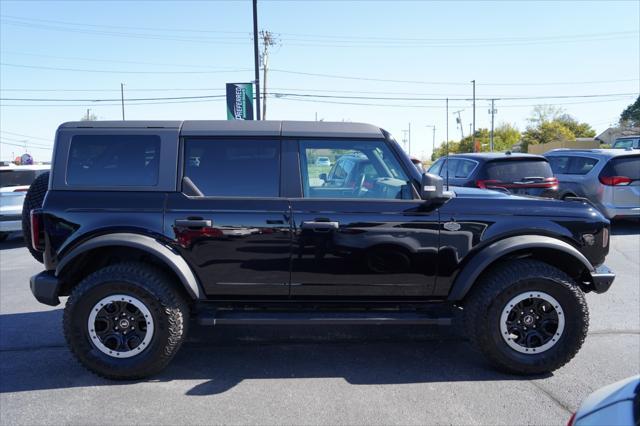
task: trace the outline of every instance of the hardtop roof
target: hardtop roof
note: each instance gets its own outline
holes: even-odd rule
[[[364,123],[312,121],[265,121],[243,120],[197,120],[175,121],[91,121],[69,122],[61,124],[59,129],[80,128],[113,129],[134,129],[155,128],[180,129],[181,136],[245,136],[250,135],[255,136],[318,137],[355,138],[384,138],[383,131],[379,127]]]

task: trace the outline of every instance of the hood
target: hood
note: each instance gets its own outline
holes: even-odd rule
[[[566,217],[590,219],[600,219],[605,220],[601,213],[587,201],[566,201],[540,197],[514,195],[500,191],[465,187],[454,187],[453,191],[458,199],[473,200],[474,209],[477,213],[484,212],[488,214],[507,214],[525,216],[543,216]]]

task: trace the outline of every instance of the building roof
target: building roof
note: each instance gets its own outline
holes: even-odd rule
[[[237,120],[188,120],[184,121],[84,121],[63,123],[59,128],[100,128],[107,129],[130,128],[161,128],[180,129],[181,136],[243,136],[248,135],[298,137],[330,137],[353,138],[384,138],[383,130],[378,127],[364,123],[312,121],[271,121]]]

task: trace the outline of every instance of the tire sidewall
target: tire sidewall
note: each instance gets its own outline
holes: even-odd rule
[[[587,325],[575,293],[568,289],[565,284],[549,278],[528,278],[517,281],[499,294],[488,308],[487,315],[488,336],[491,341],[491,345],[495,348],[495,355],[503,364],[534,368],[543,367],[553,367],[555,360],[564,358],[565,354],[575,352],[581,345]],[[565,321],[564,330],[557,343],[544,352],[532,354],[521,353],[508,346],[501,334],[500,325],[502,313],[511,299],[519,295],[531,291],[535,291],[547,293],[557,300],[561,307]],[[525,374],[529,371],[521,371]]]
[[[160,296],[136,284],[120,279],[118,280],[106,280],[93,283],[69,308],[68,334],[69,342],[77,356],[93,370],[102,371],[108,371],[110,375],[127,377],[132,376],[144,376],[151,365],[155,365],[156,361],[169,355],[165,353],[166,343],[170,337],[169,318],[166,312],[166,301],[161,300]],[[88,328],[88,319],[92,308],[102,299],[116,294],[121,294],[134,297],[142,302],[150,311],[154,324],[154,333],[150,343],[141,353],[128,358],[120,358],[112,357],[100,351],[91,341]]]

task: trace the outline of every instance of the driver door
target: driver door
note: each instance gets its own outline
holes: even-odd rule
[[[419,198],[393,151],[384,140],[364,140],[315,139],[299,142],[300,173],[303,189],[302,197],[291,199],[294,237],[292,259],[291,285],[290,289],[292,298],[379,298],[387,300],[391,298],[422,298],[432,294],[437,270],[438,234],[438,211]],[[332,177],[341,163],[352,164],[347,173],[338,180]],[[318,166],[315,160],[318,156],[328,156],[335,167],[330,172],[327,166]]]

